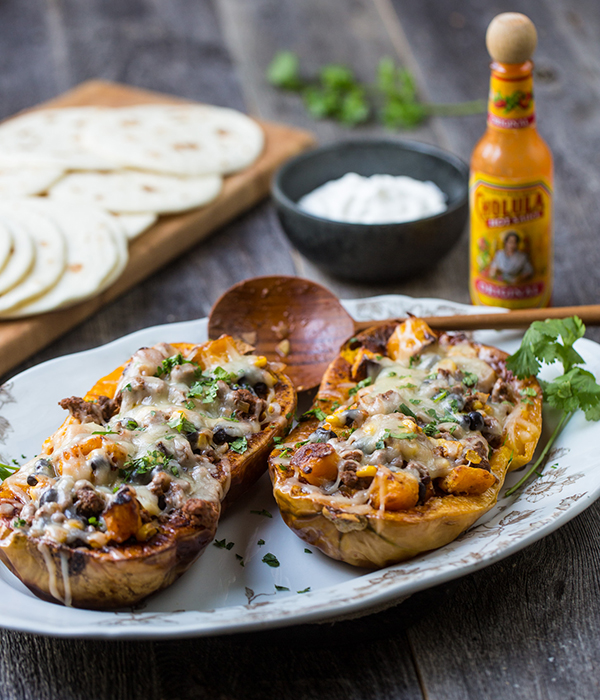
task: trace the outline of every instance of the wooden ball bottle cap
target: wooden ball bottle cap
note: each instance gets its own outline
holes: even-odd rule
[[[526,16],[519,13],[503,13],[498,15],[491,21],[486,34],[486,43],[488,51],[494,61],[511,64],[520,64],[530,59],[537,45],[537,33],[534,23]]]

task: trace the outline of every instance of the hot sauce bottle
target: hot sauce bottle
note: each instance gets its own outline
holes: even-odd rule
[[[519,13],[503,13],[494,18],[488,27],[486,42],[492,60],[487,129],[472,153],[470,180],[470,291],[473,304],[505,307],[513,309],[548,306],[552,291],[553,223],[552,198],[553,163],[551,152],[537,131],[532,77],[533,65],[531,58],[537,42],[536,29],[530,19]]]

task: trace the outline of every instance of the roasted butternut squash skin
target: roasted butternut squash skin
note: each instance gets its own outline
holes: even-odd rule
[[[174,582],[201,554],[214,537],[223,505],[236,499],[262,475],[275,437],[284,435],[296,407],[296,392],[281,367],[251,355],[254,380],[243,376],[248,348],[226,337],[199,345],[181,343],[140,350],[130,361],[98,381],[83,399],[68,399],[71,414],[53,436],[47,439],[39,455],[0,485],[0,558],[35,594],[47,600],[83,608],[112,609],[131,606]],[[101,417],[110,405],[116,413]],[[212,411],[212,419],[197,418]],[[268,379],[268,386],[255,377]],[[238,430],[237,437],[226,432]]]
[[[495,504],[507,472],[530,461],[541,432],[542,393],[536,379],[518,380],[505,368],[505,352],[468,341],[464,335],[437,334],[417,318],[407,322],[369,329],[346,343],[325,374],[310,413],[270,455],[269,469],[276,500],[285,523],[301,538],[331,557],[360,567],[384,567],[447,544],[460,535]],[[303,459],[301,452],[314,443],[327,450],[330,467],[334,450],[342,457],[337,476],[324,483],[305,478],[302,470],[316,466]],[[327,470],[317,467],[317,474]]]

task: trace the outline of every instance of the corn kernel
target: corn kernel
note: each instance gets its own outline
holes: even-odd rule
[[[263,368],[267,365],[267,358],[263,356],[258,356],[254,363],[256,367]]]
[[[146,541],[152,537],[157,532],[157,528],[151,521],[141,526],[135,534],[136,539],[139,541]]]
[[[377,472],[377,467],[374,465],[367,465],[359,468],[356,472],[356,476],[360,478],[365,477],[374,477]]]
[[[340,415],[333,414],[326,417],[326,422],[332,427],[343,427],[345,424],[345,420],[342,419]]]
[[[479,410],[483,408],[483,404],[479,401],[475,401],[473,404],[473,410]]]
[[[68,527],[74,528],[76,529],[83,530],[84,527],[82,522],[78,520],[74,519],[70,519],[66,521],[65,525]]]

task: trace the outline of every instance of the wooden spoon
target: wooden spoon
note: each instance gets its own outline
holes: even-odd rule
[[[358,331],[391,321],[356,321],[348,314],[334,294],[322,286],[306,279],[288,276],[271,276],[248,279],[232,287],[218,299],[210,314],[208,328],[209,338],[214,339],[225,333],[242,339],[255,346],[258,354],[265,355],[269,360],[284,362],[287,366],[287,373],[299,392],[318,385],[327,366],[337,354],[342,343]],[[577,315],[588,325],[600,325],[600,305],[520,310],[510,312],[428,317],[423,318],[431,327],[440,330],[508,329],[526,327],[533,321]]]

